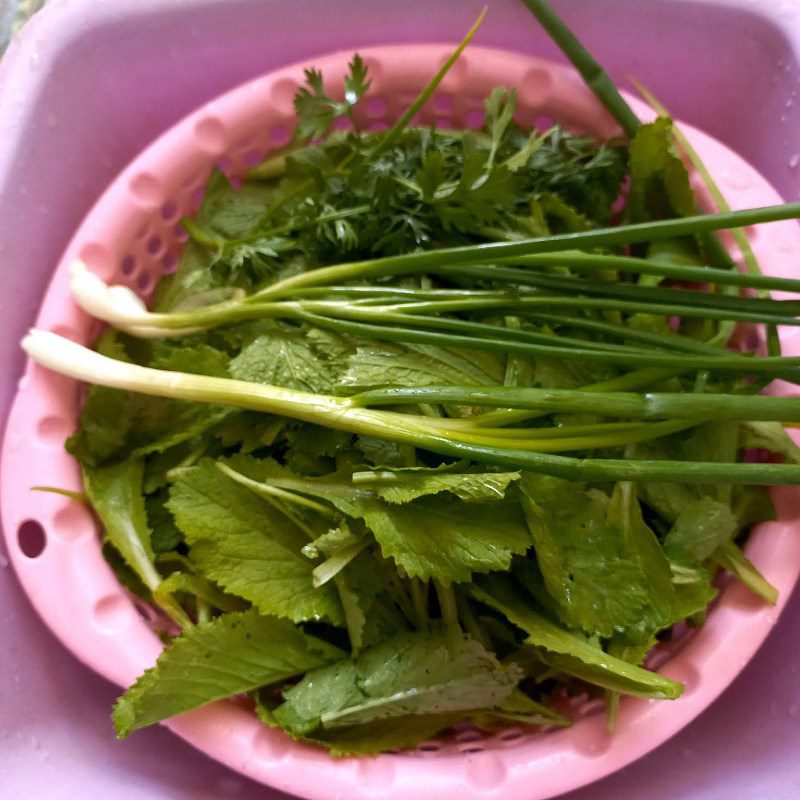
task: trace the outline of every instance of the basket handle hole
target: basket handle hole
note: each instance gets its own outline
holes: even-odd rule
[[[30,559],[34,559],[40,556],[44,551],[46,544],[46,535],[43,527],[37,520],[27,519],[19,527],[17,535],[19,547],[22,553]]]

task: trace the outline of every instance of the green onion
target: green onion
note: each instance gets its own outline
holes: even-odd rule
[[[48,331],[32,330],[22,342],[23,349],[37,362],[62,374],[99,385],[163,397],[226,405],[279,415],[358,434],[377,437],[422,448],[440,454],[552,475],[574,481],[630,480],[635,481],[678,481],[682,483],[742,483],[759,485],[800,484],[800,464],[759,464],[576,458],[500,446],[473,436],[465,440],[445,429],[437,429],[431,419],[418,420],[407,415],[362,409],[346,398],[312,394],[228,379],[153,369],[108,358]]]
[[[747,396],[726,394],[662,393],[639,394],[622,392],[590,393],[578,390],[507,387],[427,387],[421,388],[372,390],[358,394],[350,398],[354,405],[369,407],[410,403],[436,403],[491,407],[503,406],[556,413],[587,413],[641,420],[718,418],[722,416],[730,420],[775,420],[787,422],[800,421],[800,397]]]

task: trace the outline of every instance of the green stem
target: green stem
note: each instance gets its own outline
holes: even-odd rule
[[[719,352],[719,349],[705,342],[697,341],[679,333],[646,331],[607,322],[568,315],[559,315],[536,312],[532,313],[527,309],[526,316],[540,322],[552,325],[554,329],[563,327],[589,331],[602,334],[608,337],[640,343],[654,347],[673,350],[680,352],[707,353]]]
[[[778,599],[778,592],[749,560],[735,543],[729,542],[717,548],[712,557],[719,565],[745,584],[752,592],[770,604],[775,605]]]
[[[480,280],[501,280],[553,291],[561,291],[571,295],[602,296],[646,301],[666,306],[692,306],[748,313],[758,313],[784,318],[800,315],[800,300],[778,300],[714,294],[710,292],[662,287],[650,287],[616,281],[593,281],[537,273],[532,275],[525,270],[500,266],[485,268],[468,266],[456,268],[442,268],[442,274],[471,275]],[[411,304],[412,311],[424,307],[424,303]],[[459,303],[455,299],[448,302]],[[522,297],[523,302],[529,298]]]
[[[170,596],[179,592],[190,594],[203,601],[213,607],[225,612],[241,611],[249,608],[249,603],[236,597],[226,594],[210,581],[202,576],[180,572],[173,572],[159,584],[153,592],[154,599],[158,600],[166,596]]]
[[[621,95],[612,80],[602,67],[591,55],[579,40],[556,14],[545,0],[522,0],[544,29],[580,73],[587,85],[614,117],[628,136],[633,138],[641,122],[631,108]]]
[[[629,138],[633,138],[640,127],[640,121],[629,105],[624,99],[611,78],[577,38],[554,12],[546,0],[523,0],[545,30],[580,73],[589,89],[594,93],[616,120]],[[733,269],[733,262],[716,235],[711,232],[707,232],[702,238],[710,261],[714,266],[729,269]]]
[[[459,619],[469,635],[490,651],[494,649],[490,638],[484,627],[475,615],[471,607],[468,597],[464,594],[456,587],[455,592]]]
[[[440,84],[447,73],[474,37],[488,12],[487,6],[480,14],[462,41],[434,77],[397,122],[382,138],[371,154],[373,163],[378,156],[392,147],[417,113],[424,105]]]
[[[599,415],[643,420],[670,419],[698,420],[704,417],[724,417],[729,420],[768,420],[790,422],[800,421],[800,398],[754,395],[671,393],[656,393],[640,394],[619,392],[591,393],[582,390],[505,387],[436,387],[372,390],[350,397],[354,406],[373,407],[411,403],[434,403],[491,407],[499,406],[553,413],[594,413]]]
[[[554,347],[577,348],[587,350],[642,353],[642,348],[572,338],[550,333],[539,333],[532,330],[518,329],[449,317],[411,315],[390,310],[394,307],[360,307],[306,303],[301,303],[301,307],[328,317],[366,322],[410,324],[415,327],[449,331],[466,335],[484,335],[510,341],[526,342]],[[468,310],[472,308],[496,308],[517,307],[515,298],[507,298],[496,301],[490,299],[475,301],[465,301],[467,307],[447,308],[441,310]],[[704,351],[719,355],[717,348]],[[438,309],[432,306],[430,310],[438,313]]]
[[[460,635],[461,631],[458,619],[458,614],[455,593],[452,586],[444,586],[438,581],[434,581],[434,585],[439,603],[441,615],[443,621],[446,629],[449,633]]]
[[[418,624],[419,630],[427,630],[429,625],[428,602],[428,584],[416,578],[410,577],[408,581],[414,611]]]
[[[248,298],[251,303],[288,295],[300,288],[329,283],[405,274],[435,272],[441,267],[469,266],[489,263],[502,259],[568,250],[612,247],[667,239],[710,231],[796,218],[800,217],[800,202],[725,213],[645,222],[587,231],[526,239],[515,242],[486,243],[419,252],[324,267],[279,281]]]
[[[336,523],[341,520],[341,514],[329,507],[298,494],[251,479],[232,469],[224,463],[216,462],[216,467],[227,476],[239,484],[244,486],[265,499],[270,499],[274,498],[307,508]]]
[[[561,347],[509,340],[459,336],[411,328],[392,327],[331,318],[299,312],[297,318],[317,327],[351,335],[383,341],[413,343],[503,353],[513,353],[583,360],[628,367],[658,367],[686,372],[701,369],[750,375],[769,375],[793,382],[800,379],[795,370],[800,366],[800,357],[779,357],[749,358],[739,355],[702,356],[687,354],[664,354],[649,352],[620,352],[616,350],[599,351],[590,349]]]
[[[613,378],[601,381],[578,388],[577,391],[599,394],[608,391],[632,391],[660,385],[665,380],[673,377],[678,374],[674,371],[661,369],[645,368],[620,375]],[[498,409],[471,418],[470,423],[476,427],[506,426],[543,416],[540,412]]]
[[[611,269],[625,273],[654,275],[672,279],[704,284],[727,285],[788,291],[800,292],[800,279],[785,278],[764,275],[750,270],[746,273],[703,266],[692,266],[620,255],[591,253],[565,251],[561,253],[533,255],[514,259],[520,266],[537,267],[564,266],[574,271],[592,273]],[[720,203],[720,211],[728,213],[730,208]],[[732,234],[736,232],[743,234],[739,228],[730,230]]]

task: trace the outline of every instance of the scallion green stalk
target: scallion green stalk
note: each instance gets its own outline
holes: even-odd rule
[[[350,398],[354,405],[369,407],[415,403],[431,403],[491,407],[500,406],[558,413],[591,413],[607,416],[641,420],[674,419],[695,420],[705,417],[713,419],[723,417],[728,420],[775,421],[793,422],[800,421],[800,398],[754,395],[671,393],[652,393],[642,394],[619,392],[590,393],[578,390],[511,387],[436,387],[370,390],[356,395]]]
[[[470,436],[468,440],[436,425],[435,420],[360,408],[347,398],[313,394],[228,379],[152,369],[108,358],[51,332],[33,330],[24,338],[22,346],[29,356],[44,366],[65,375],[99,385],[170,398],[227,405],[284,416],[353,433],[372,436],[425,449],[439,454],[553,475],[570,480],[585,481],[625,480],[642,481],[673,481],[688,483],[800,484],[800,464],[756,464],[577,458],[532,451]]]

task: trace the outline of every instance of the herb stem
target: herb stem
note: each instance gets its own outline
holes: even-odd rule
[[[673,419],[691,420],[706,417],[724,417],[730,420],[773,420],[789,422],[800,420],[800,398],[756,395],[672,393],[653,393],[641,394],[618,392],[592,393],[582,390],[505,387],[494,386],[490,387],[434,387],[372,390],[350,397],[355,406],[374,407],[418,402],[493,407],[499,406],[556,413],[589,413],[640,420]]]
[[[458,614],[455,593],[452,586],[445,586],[435,579],[434,584],[439,604],[442,619],[446,629],[449,633],[460,635],[461,631],[458,619]]]
[[[395,327],[331,318],[299,311],[296,317],[314,326],[342,333],[383,341],[425,344],[448,348],[461,348],[508,354],[512,353],[596,361],[600,363],[631,367],[650,367],[654,366],[686,372],[702,369],[751,375],[769,375],[793,382],[800,379],[797,369],[800,365],[800,357],[775,357],[749,358],[736,354],[713,356],[656,353],[651,351],[623,352],[611,348],[601,351],[588,348],[566,347],[483,337],[460,336],[412,328]]]
[[[373,159],[390,149],[394,145],[408,125],[438,87],[447,73],[472,40],[483,22],[488,12],[488,7],[485,7],[480,14],[461,42],[434,77],[426,86],[408,109],[395,124],[381,139],[371,154]]]
[[[545,0],[522,0],[544,29],[579,72],[587,85],[614,117],[628,136],[633,138],[641,122],[623,97],[607,73],[554,11]]]
[[[500,263],[513,263],[528,267],[550,267],[561,266],[577,272],[593,273],[597,271],[614,270],[624,273],[653,275],[701,284],[727,285],[796,292],[800,292],[800,279],[770,276],[752,272],[744,273],[705,266],[694,266],[628,256],[577,251],[565,251],[560,253],[525,256]],[[723,207],[719,210],[726,213],[731,209]],[[730,232],[742,230],[737,228]]]
[[[249,478],[234,470],[224,463],[218,462],[215,464],[219,470],[236,482],[248,488],[258,495],[270,500],[274,498],[296,505],[302,506],[319,514],[329,520],[337,522],[341,519],[341,515],[333,509],[299,494]]]
[[[428,583],[412,577],[408,577],[408,583],[414,611],[418,624],[419,630],[427,630],[429,626],[428,601]]]

